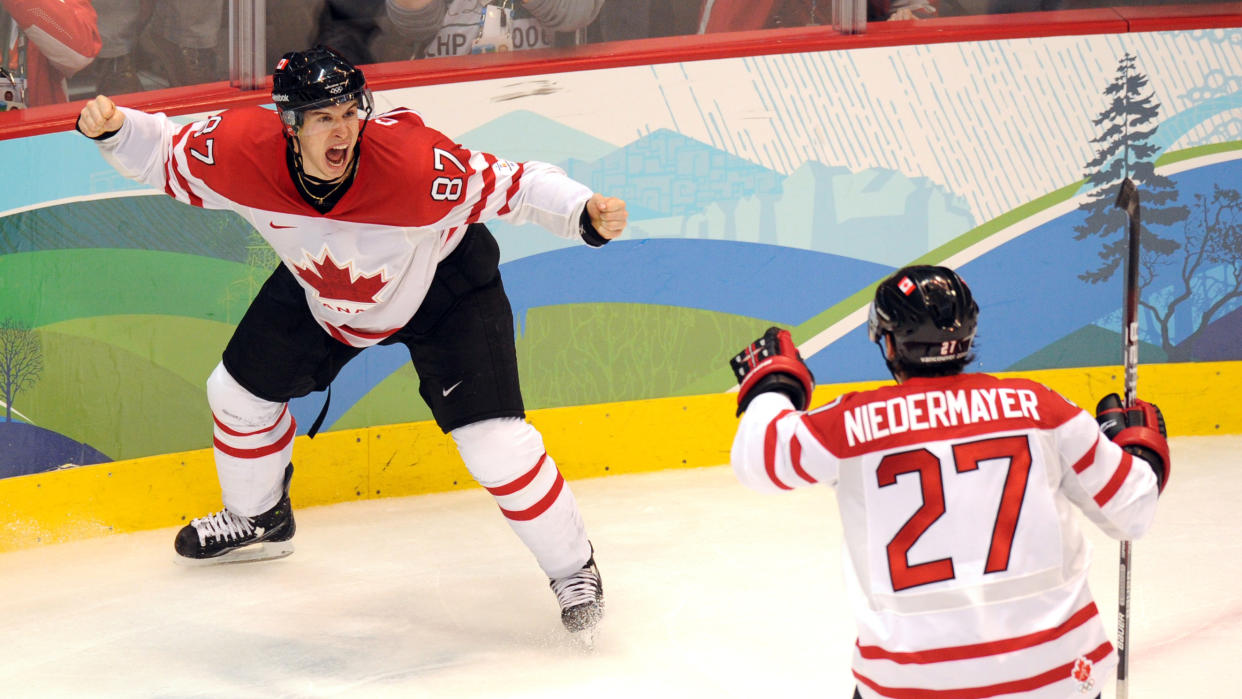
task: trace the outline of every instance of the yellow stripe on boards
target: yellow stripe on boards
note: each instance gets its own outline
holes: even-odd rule
[[[220,495],[210,448],[0,480],[0,552],[118,533],[177,526],[220,508]],[[567,479],[727,464],[735,426],[735,394],[713,394],[529,411],[529,421],[542,432],[546,447]],[[423,494],[475,487],[449,436],[442,434],[432,421],[322,433],[312,441],[300,436],[295,442],[292,496],[295,508],[365,499]],[[1138,379],[1139,396],[1161,405],[1171,436],[1242,434],[1242,362],[1140,365]],[[1023,376],[1048,385],[1090,411],[1105,393],[1124,390],[1120,366],[1024,372],[1000,376]],[[817,386],[812,404],[823,404],[843,392],[871,389],[891,382],[873,382]]]

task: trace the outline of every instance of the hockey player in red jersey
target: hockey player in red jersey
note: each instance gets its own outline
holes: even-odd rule
[[[963,372],[972,358],[978,308],[967,286],[954,271],[943,267],[917,266],[901,269],[878,285],[870,311],[869,337],[878,344],[897,385],[843,395],[825,406],[806,410],[814,380],[786,331],[773,328],[730,362],[739,380],[738,411],[744,411],[731,452],[736,477],[755,490],[776,492],[823,482],[836,488],[845,539],[845,577],[859,631],[852,664],[859,698],[1096,697],[1117,660],[1087,586],[1090,546],[1078,527],[1076,509],[1111,536],[1124,540],[1141,537],[1151,524],[1170,464],[1162,416],[1154,405],[1141,401],[1128,412],[1114,393],[1101,400],[1096,419],[1049,388],[1028,380]]]
[[[518,381],[512,312],[499,274],[498,244],[482,222],[491,219],[538,223],[558,235],[598,247],[621,234],[627,221],[625,202],[596,194],[547,163],[509,161],[457,145],[406,108],[372,117],[373,102],[362,72],[331,49],[318,48],[285,54],[273,72],[274,111],[260,108],[234,109],[182,126],[163,116],[119,107],[103,95],[85,104],[77,128],[98,142],[104,157],[123,174],[194,206],[235,211],[257,229],[282,260],[239,323],[206,387],[214,419],[214,450],[224,509],[185,525],[176,538],[175,551],[188,562],[257,560],[290,554],[295,525],[289,498],[295,425],[287,401],[327,387],[346,362],[371,344],[406,344],[420,380],[420,392],[442,430],[451,435],[468,470],[495,498],[504,516],[549,578],[567,628],[575,633],[595,626],[603,611],[602,583],[575,499],[525,414]]]

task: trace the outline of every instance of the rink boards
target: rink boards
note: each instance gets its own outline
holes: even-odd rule
[[[219,508],[219,492],[210,448],[0,480],[0,552],[111,534],[173,526]],[[735,393],[714,394],[530,411],[529,420],[542,432],[548,450],[567,479],[727,464],[734,429]],[[293,500],[300,507],[359,500],[433,493],[474,487],[449,438],[429,421],[332,432],[295,441]],[[1141,396],[1159,403],[1167,418],[1170,437],[1242,433],[1242,410],[1233,388],[1242,384],[1242,362],[1140,365],[1139,386]],[[1024,372],[1020,375],[1045,383],[1078,404],[1090,408],[1100,396],[1122,389],[1120,366]],[[820,404],[844,392],[872,388],[883,381],[817,386],[813,403]]]
[[[1085,406],[1121,386],[1120,367],[1089,368],[1120,361],[1120,278],[1096,285],[1081,278],[1098,264],[1101,237],[1075,238],[1093,193],[1083,179],[1097,148],[1095,119],[1110,102],[1106,92],[1131,68],[1142,74],[1162,107],[1137,116],[1156,126],[1154,164],[1189,206],[1240,179],[1242,144],[1236,139],[1242,40],[1237,20],[1156,26],[1101,10],[1074,25],[1032,30],[1020,19],[991,19],[968,35],[937,30],[922,38],[869,29],[867,44],[758,45],[754,36],[727,51],[701,37],[674,60],[636,52],[620,63],[605,55],[490,74],[399,75],[381,67],[370,75],[380,109],[412,105],[455,140],[514,159],[536,158],[564,166],[574,178],[630,201],[632,230],[602,251],[560,247],[558,238],[497,225],[505,283],[515,309],[524,397],[552,455],[568,479],[727,463],[735,418],[726,358],[772,323],[791,327],[819,381],[818,403],[844,390],[874,386],[886,373],[865,331],[866,304],[877,281],[903,263],[940,262],[960,268],[982,303],[981,368],[995,374],[1021,370]],[[173,204],[120,178],[86,140],[62,128],[0,141],[0,156],[30,166],[25,182],[0,190],[0,318],[12,317],[43,338],[45,370],[15,401],[14,417],[113,461],[0,480],[0,551],[134,530],[173,526],[219,508],[202,382],[269,265],[251,250],[243,223]],[[298,436],[293,498],[301,506],[472,488],[450,441],[426,418],[406,355],[377,347],[337,378],[324,430],[313,442]],[[1235,388],[1242,384],[1242,312],[1234,301],[1201,333],[1188,305],[1165,317],[1168,349],[1161,349],[1161,324],[1142,319],[1140,393],[1164,407],[1172,436],[1242,433]],[[1196,309],[1211,307],[1234,259],[1200,272]],[[1147,301],[1176,298],[1181,268],[1176,258],[1143,297]],[[299,425],[310,426],[324,402],[317,394],[290,404]],[[598,105],[582,99],[606,81],[628,99]],[[184,120],[210,106],[200,101],[168,110]],[[1157,229],[1167,236],[1195,234],[1178,220]],[[29,453],[49,456],[51,443],[38,443]]]

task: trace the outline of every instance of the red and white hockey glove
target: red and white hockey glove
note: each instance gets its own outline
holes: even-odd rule
[[[1105,435],[1128,452],[1149,464],[1157,477],[1159,491],[1162,492],[1168,479],[1171,466],[1165,422],[1161,410],[1154,404],[1136,399],[1133,407],[1126,411],[1118,394],[1112,393],[1101,399],[1096,408],[1097,421]]]
[[[789,332],[772,326],[762,336],[730,360],[730,365],[739,384],[737,415],[741,415],[755,396],[766,391],[779,391],[788,396],[798,410],[805,410],[814,386],[814,378],[795,346]]]

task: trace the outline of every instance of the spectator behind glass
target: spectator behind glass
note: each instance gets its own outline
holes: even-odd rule
[[[572,32],[586,28],[599,14],[605,0],[506,0],[490,3],[485,0],[387,0],[387,14],[396,32],[412,44],[413,57],[433,57],[548,47],[572,42],[557,38],[557,33]]]
[[[818,25],[832,26],[831,0],[702,0],[699,27],[699,33],[707,33]],[[938,14],[933,0],[867,0],[867,21],[899,20],[931,17]]]
[[[408,40],[396,35],[388,21],[385,0],[267,0],[267,33],[266,52],[268,65],[275,65],[284,54],[309,45],[330,47],[354,65],[407,60],[411,54]]]
[[[598,16],[598,36],[592,36],[592,40],[611,41],[685,35],[697,33],[698,12],[696,0],[606,0]]]
[[[100,49],[100,37],[96,23],[96,12],[88,0],[2,0],[3,11],[0,15],[0,37],[4,50],[3,72],[0,76],[0,89],[4,90],[3,110],[50,104],[68,101],[66,79],[90,64]]]
[[[1045,11],[1067,9],[1067,3],[1063,0],[990,0],[987,4],[987,14],[998,14],[1024,12]],[[1128,2],[1124,4],[1138,4],[1133,2]]]
[[[326,0],[317,19],[318,32],[314,43],[331,47],[355,65],[368,64],[383,60],[375,55],[373,44],[379,32],[379,20],[384,14],[385,0]]]
[[[224,0],[94,0],[99,16],[99,28],[103,42],[95,73],[98,82],[95,92],[114,95],[135,92],[155,87],[191,85],[223,79],[224,73],[220,66],[222,23],[224,15]],[[144,86],[139,77],[139,70],[152,73],[165,82]]]

